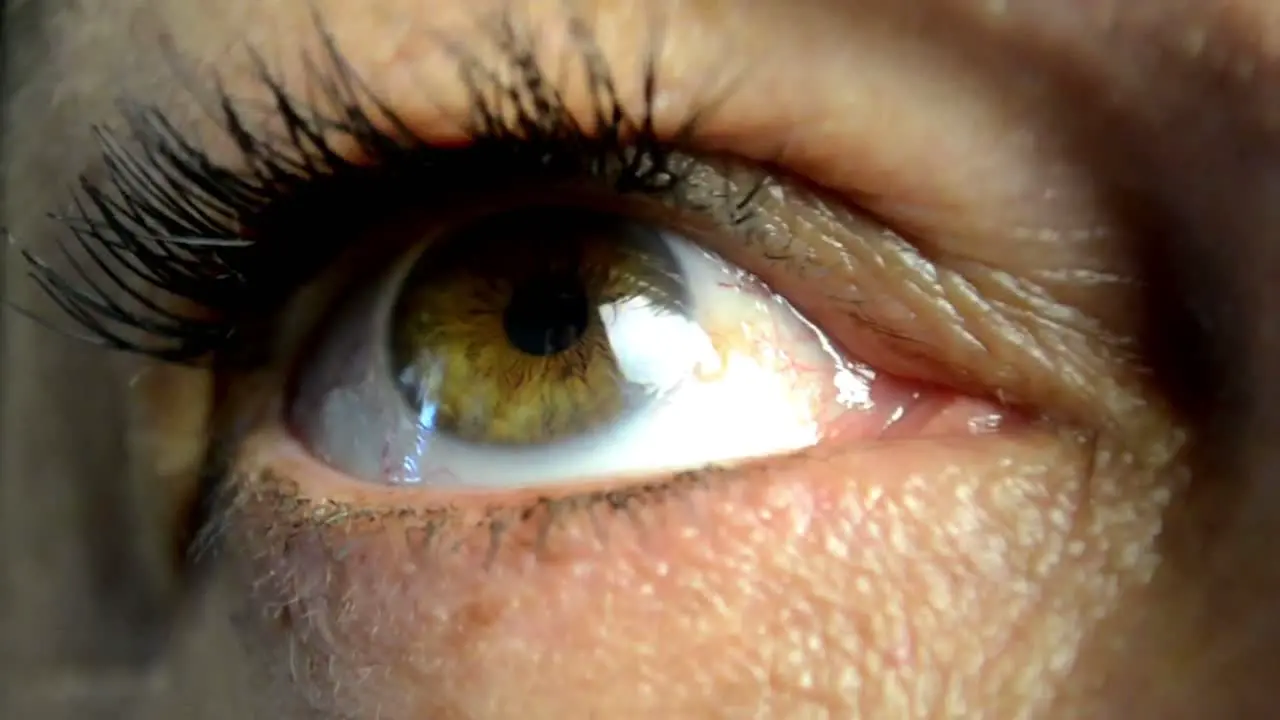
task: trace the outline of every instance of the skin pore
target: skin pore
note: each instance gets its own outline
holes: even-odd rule
[[[1157,355],[1167,338],[1150,327],[1175,290],[1151,278],[1153,230],[1203,224],[1211,197],[1175,168],[1212,170],[1213,142],[1265,132],[1268,113],[1257,87],[1272,73],[1280,20],[1265,2],[1164,3],[1158,12],[1110,2],[1025,1],[627,2],[521,4],[546,57],[566,48],[566,5],[586,19],[626,98],[639,97],[640,66],[661,27],[659,129],[669,132],[712,97],[716,110],[700,125],[702,149],[778,166],[911,239],[911,245],[861,246],[872,221],[795,203],[778,207],[781,222],[808,232],[816,249],[842,258],[891,332],[872,338],[851,314],[814,303],[811,319],[880,370],[980,396],[997,396],[1053,418],[1051,423],[1012,421],[996,433],[832,444],[749,468],[683,477],[633,503],[541,523],[504,514],[497,543],[493,516],[466,513],[436,522],[440,495],[371,487],[324,472],[264,419],[232,453],[231,485],[199,600],[161,664],[169,684],[139,700],[144,717],[193,687],[209,717],[461,718],[658,717],[1233,717],[1257,708],[1244,683],[1267,672],[1274,652],[1241,599],[1232,615],[1211,612],[1203,578],[1241,558],[1220,548],[1227,479],[1239,470],[1198,461],[1200,435],[1173,408],[1201,407]],[[90,125],[116,122],[119,96],[156,104],[219,151],[219,137],[189,91],[216,72],[234,96],[261,94],[244,48],[256,48],[293,86],[300,86],[318,15],[360,77],[418,131],[445,140],[468,103],[441,35],[481,53],[483,3],[144,0],[65,8],[46,17],[44,62],[22,66],[6,113],[4,223],[37,249],[68,184],[95,160]],[[31,379],[5,407],[6,428],[27,408],[43,441],[4,449],[2,474],[23,488],[97,475],[141,511],[120,521],[153,540],[169,533],[204,451],[211,380],[202,373],[109,361],[40,329],[6,324],[6,375]],[[236,380],[227,400],[255,419],[269,417],[286,381],[284,366]],[[69,375],[134,389],[86,401],[67,390],[44,391]],[[127,437],[109,433],[128,412],[144,429],[129,436],[133,457],[100,464]],[[39,586],[50,598],[99,588],[79,580]],[[58,437],[88,443],[80,457],[60,455]],[[1220,584],[1221,593],[1247,599],[1257,588]],[[567,92],[567,106],[585,113],[589,97]],[[1197,120],[1230,107],[1244,120]],[[1162,122],[1175,110],[1188,119],[1174,133]]]

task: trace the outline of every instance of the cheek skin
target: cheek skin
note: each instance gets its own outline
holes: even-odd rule
[[[246,589],[237,623],[272,697],[297,699],[323,716],[401,718],[728,717],[900,717],[973,711],[1003,718],[1046,708],[1068,676],[1091,627],[1110,615],[1127,591],[1143,586],[1159,562],[1154,543],[1163,509],[1179,485],[1181,471],[1143,469],[1130,456],[1080,434],[1031,431],[975,438],[877,443],[818,452],[675,484],[624,507],[563,508],[548,522],[544,507],[526,517],[500,513],[502,533],[479,519],[394,509],[346,514],[302,497],[298,483],[271,463],[242,455],[220,540],[226,566]]]

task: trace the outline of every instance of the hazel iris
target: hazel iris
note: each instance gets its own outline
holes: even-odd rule
[[[520,208],[475,220],[427,248],[408,273],[393,306],[389,336],[391,371],[406,401],[438,431],[476,443],[535,444],[573,438],[610,425],[654,400],[656,389],[626,377],[625,349],[611,339],[610,319],[623,304],[644,303],[655,312],[687,314],[688,297],[678,261],[659,231],[626,217],[571,207]]]

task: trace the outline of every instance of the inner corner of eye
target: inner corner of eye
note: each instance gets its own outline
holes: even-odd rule
[[[999,408],[885,374],[845,355],[833,340],[757,277],[682,236],[631,218],[574,207],[526,207],[472,219],[409,260],[407,270],[345,297],[331,313],[307,356],[297,362],[286,422],[306,451],[333,470],[364,482],[466,491],[542,487],[610,478],[649,478],[682,470],[781,455],[823,444],[991,430],[1004,418]]]

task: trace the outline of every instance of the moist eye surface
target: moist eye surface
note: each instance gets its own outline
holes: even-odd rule
[[[314,345],[296,364],[287,422],[316,459],[355,479],[382,483],[443,485],[453,488],[510,487],[673,472],[804,449],[835,436],[876,436],[899,420],[921,394],[897,386],[866,365],[853,361],[802,314],[752,274],[656,222],[583,207],[552,205],[515,208],[471,220],[436,237],[342,299],[318,323]]]

